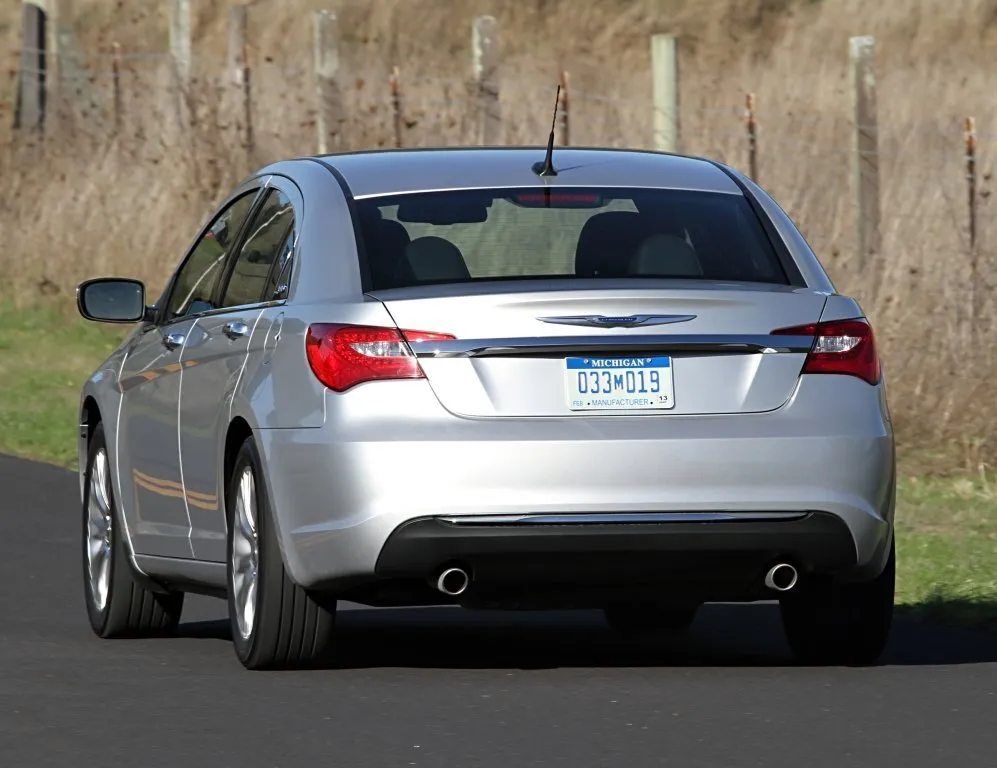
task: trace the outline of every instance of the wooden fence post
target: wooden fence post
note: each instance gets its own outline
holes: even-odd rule
[[[479,16],[474,19],[472,30],[472,61],[473,77],[476,88],[478,114],[476,144],[487,146],[494,146],[500,142],[501,126],[500,95],[497,77],[497,70],[499,62],[499,47],[498,24],[493,16]]]
[[[177,102],[177,118],[180,129],[184,130],[189,124],[189,88],[192,61],[191,20],[190,0],[170,0],[169,31],[169,46],[175,81]]]
[[[394,138],[394,146],[400,149],[403,145],[403,132],[402,128],[403,122],[401,100],[400,69],[395,65],[389,80],[391,95],[393,120]]]
[[[745,118],[748,143],[748,160],[749,176],[753,181],[758,182],[757,152],[757,123],[755,111],[755,96],[753,92],[746,95],[746,103]]]
[[[244,57],[247,44],[248,10],[247,4],[229,6],[228,12],[228,50],[227,65],[232,84],[241,88],[243,84],[245,62]]]
[[[966,176],[968,196],[968,216],[970,248],[975,250],[977,235],[977,212],[976,200],[977,196],[976,145],[976,135],[975,118],[967,117],[964,122],[964,133]]]
[[[563,146],[570,146],[570,107],[569,84],[569,76],[568,72],[563,70],[560,74],[561,96],[560,114],[561,122],[561,139],[560,144]]]
[[[658,34],[651,37],[654,122],[654,148],[659,151],[668,152],[679,152],[681,147],[680,118],[678,40],[677,36]]]
[[[339,71],[339,42],[338,21],[336,15],[328,11],[317,11],[314,16],[314,66],[316,82],[318,147],[318,154],[324,154],[341,149],[343,145],[343,126],[345,119],[341,89],[338,81]]]
[[[968,199],[968,216],[970,255],[971,315],[972,325],[971,332],[974,336],[974,342],[979,331],[978,321],[981,315],[980,300],[981,291],[980,254],[977,244],[977,170],[976,133],[975,118],[967,117],[964,123],[965,156]]]
[[[186,87],[190,79],[192,63],[191,16],[190,0],[171,0],[170,13],[170,33],[169,37],[170,51],[178,81],[182,88]]]
[[[48,55],[47,77],[48,85],[46,130],[50,133],[71,127],[79,109],[98,100],[94,91],[91,67],[87,66],[86,56],[81,54],[75,30],[75,12],[76,0],[44,0],[48,21]]]
[[[251,171],[253,135],[251,98],[252,94],[251,73],[249,65],[247,33],[248,23],[248,4],[239,4],[229,6],[227,20],[228,28],[226,72],[225,83],[229,86],[224,89],[223,103],[226,111],[236,117],[229,123],[232,140],[241,143],[246,149],[246,158],[247,172]]]
[[[245,126],[244,141],[246,149],[247,167],[247,173],[251,172],[255,163],[256,150],[253,120],[252,93],[252,72],[249,55],[248,45],[244,48],[243,59],[242,92],[243,118]]]
[[[853,198],[858,266],[861,271],[872,266],[872,293],[878,288],[879,262],[881,250],[878,138],[876,99],[876,80],[874,64],[875,38],[871,36],[850,37],[850,61],[853,115]]]
[[[117,42],[113,42],[112,72],[113,106],[115,131],[120,132],[122,126],[123,110],[123,98],[120,78],[121,64],[121,45]]]
[[[24,129],[40,132],[44,128],[46,104],[47,20],[45,11],[36,3],[25,0],[22,4],[22,24],[21,47],[17,94],[14,119],[14,129]]]
[[[47,129],[51,131],[57,128],[63,114],[65,71],[63,43],[64,37],[63,31],[71,17],[71,0],[45,0],[45,9],[47,13],[47,37],[48,45],[46,55],[48,61],[47,72]]]

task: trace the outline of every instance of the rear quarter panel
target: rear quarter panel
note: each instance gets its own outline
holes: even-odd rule
[[[266,308],[254,330],[245,367],[231,406],[231,418],[242,417],[254,429],[304,429],[321,427],[325,422],[325,388],[311,372],[305,352],[305,342],[308,326],[313,323],[356,323],[391,325],[391,319],[381,303],[364,297],[353,220],[344,190],[328,167],[316,161],[300,160],[273,166],[268,172],[291,179],[301,192],[302,204],[296,214],[297,235],[287,302]]]

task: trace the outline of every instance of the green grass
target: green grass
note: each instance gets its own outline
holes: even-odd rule
[[[919,478],[902,479],[898,491],[897,529],[898,541],[898,600],[903,606],[902,615],[964,626],[997,630],[997,484],[991,485],[986,478]]]
[[[83,383],[126,333],[128,327],[89,323],[59,307],[16,309],[8,302],[0,305],[0,452],[17,455],[65,466],[75,466],[79,397]]]
[[[992,487],[985,477],[929,477],[923,474],[901,477],[898,492],[898,601],[901,605],[901,615],[956,625],[997,630],[997,479]],[[67,308],[14,309],[10,304],[0,304],[0,451],[70,467],[76,464],[77,412],[80,386],[126,332],[128,327],[106,326],[85,322]],[[909,466],[925,467],[924,461]]]

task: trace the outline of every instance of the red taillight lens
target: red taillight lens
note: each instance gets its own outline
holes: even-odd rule
[[[865,318],[833,321],[775,330],[773,334],[784,335],[815,336],[814,342],[803,368],[803,373],[824,373],[852,375],[862,379],[871,384],[876,384],[882,375],[872,327]]]
[[[342,392],[360,383],[377,380],[425,378],[425,374],[409,346],[409,341],[426,341],[455,339],[451,335],[380,327],[332,324],[314,324],[309,327],[305,340],[306,354],[312,371],[324,385],[338,392]]]

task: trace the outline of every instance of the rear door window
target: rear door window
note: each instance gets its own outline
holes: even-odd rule
[[[220,213],[194,247],[179,271],[167,301],[165,321],[172,322],[186,316],[215,309],[212,300],[227,257],[251,211],[258,192],[254,190],[239,197]]]

